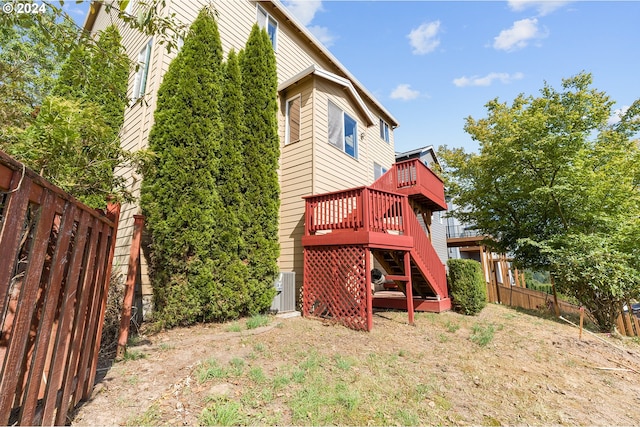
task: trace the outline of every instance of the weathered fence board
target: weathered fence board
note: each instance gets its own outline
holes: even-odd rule
[[[39,425],[66,424],[68,412],[81,400],[89,397],[93,387],[116,234],[119,206],[112,206],[107,215],[83,205],[0,151],[0,300],[2,307],[0,314],[0,424]]]

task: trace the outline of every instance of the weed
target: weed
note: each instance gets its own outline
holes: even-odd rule
[[[265,382],[266,378],[264,373],[261,367],[254,367],[250,369],[249,374],[249,378],[256,383],[260,384]]]
[[[132,350],[126,349],[122,360],[126,362],[127,361],[133,361],[145,358],[147,357],[147,355],[141,351],[137,350]]]
[[[241,325],[237,322],[233,322],[226,327],[226,331],[229,332],[241,332],[242,328]]]
[[[470,337],[470,340],[480,346],[483,347],[487,346],[492,340],[495,332],[495,328],[493,324],[483,325],[477,323],[472,326],[472,333]]]
[[[143,413],[139,415],[129,419],[126,424],[130,426],[151,426],[158,425],[162,420],[162,418],[158,404],[154,403]]]
[[[143,340],[143,338],[139,335],[131,335],[128,337],[127,346],[129,347],[133,347],[139,345]]]
[[[353,411],[359,405],[360,401],[360,396],[357,390],[349,390],[344,384],[340,383],[335,386],[336,395],[335,397],[336,403],[343,407],[348,411]]]
[[[199,418],[200,425],[213,426],[232,426],[241,425],[245,422],[245,418],[241,412],[241,405],[239,402],[222,400],[223,401],[216,401],[203,410]]]
[[[162,351],[167,351],[175,348],[176,347],[172,344],[166,343],[161,343],[158,348]]]
[[[461,326],[457,323],[454,323],[448,320],[445,324],[445,326],[448,332],[453,333],[455,333],[460,327]]]
[[[417,414],[410,410],[406,410],[400,409],[395,414],[396,419],[398,420],[400,425],[407,426],[415,426],[421,424],[420,419]]]
[[[285,387],[285,386],[289,384],[291,380],[290,380],[289,376],[281,374],[274,376],[272,383],[274,390],[278,390]]]
[[[448,336],[444,334],[439,334],[438,338],[441,343],[445,343],[449,341],[449,336]]]
[[[260,353],[261,353],[265,352],[266,348],[264,344],[262,343],[256,343],[253,348],[254,348],[254,350]]]
[[[434,397],[434,401],[438,407],[444,410],[450,410],[453,406],[451,402],[449,401],[444,397],[438,395]]]
[[[246,320],[246,328],[249,329],[253,329],[264,326],[268,325],[270,323],[270,319],[269,316],[263,315],[255,315]]]
[[[128,378],[127,378],[126,382],[130,385],[134,386],[138,384],[139,382],[139,377],[135,374]]]
[[[292,375],[292,380],[296,383],[301,384],[305,382],[306,376],[306,371],[304,370],[299,369],[295,371],[294,371]]]
[[[239,358],[233,358],[230,362],[230,366],[231,364],[234,377],[235,376],[241,376],[244,370],[245,362],[243,359]]]
[[[399,349],[398,356],[401,357],[405,357],[407,356],[407,352],[405,350],[401,349],[400,351]]]
[[[350,369],[355,363],[352,359],[348,358],[346,358],[338,354],[336,354],[335,356],[334,354],[334,359],[338,368],[344,371],[346,371]]]
[[[209,359],[203,364],[198,367],[195,373],[195,377],[199,383],[203,383],[211,379],[218,378],[225,378],[229,375],[225,368],[218,366],[216,359]]]

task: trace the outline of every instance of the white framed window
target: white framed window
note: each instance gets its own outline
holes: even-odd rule
[[[296,142],[300,140],[301,114],[301,95],[299,94],[286,101],[286,115],[285,138],[285,145]]]
[[[376,180],[378,179],[387,172],[388,169],[379,164],[375,162],[374,163],[374,180]]]
[[[150,39],[143,49],[140,52],[138,58],[138,69],[136,73],[134,84],[134,88],[132,98],[134,99],[138,99],[144,95],[146,90],[147,81],[150,63],[152,44],[153,39]]]
[[[380,118],[379,123],[380,121],[380,138],[389,143],[390,141],[389,125],[382,119]]]
[[[266,29],[272,44],[274,51],[277,51],[277,38],[278,22],[264,9],[261,6],[257,5],[257,22],[260,28]]]
[[[358,153],[357,132],[357,122],[339,107],[329,100],[328,105],[328,129],[329,143],[340,149],[352,157],[357,158]]]

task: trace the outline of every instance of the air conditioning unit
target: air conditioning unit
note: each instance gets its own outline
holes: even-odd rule
[[[274,283],[277,293],[271,305],[271,311],[278,312],[288,312],[295,311],[295,305],[296,301],[295,294],[296,290],[295,283],[295,272],[280,272]]]

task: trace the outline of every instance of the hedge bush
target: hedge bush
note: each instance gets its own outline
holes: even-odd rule
[[[474,315],[479,313],[486,305],[487,300],[486,287],[480,264],[476,260],[462,259],[449,259],[448,262],[449,273],[448,278],[448,284],[454,307],[458,311],[466,315]]]

